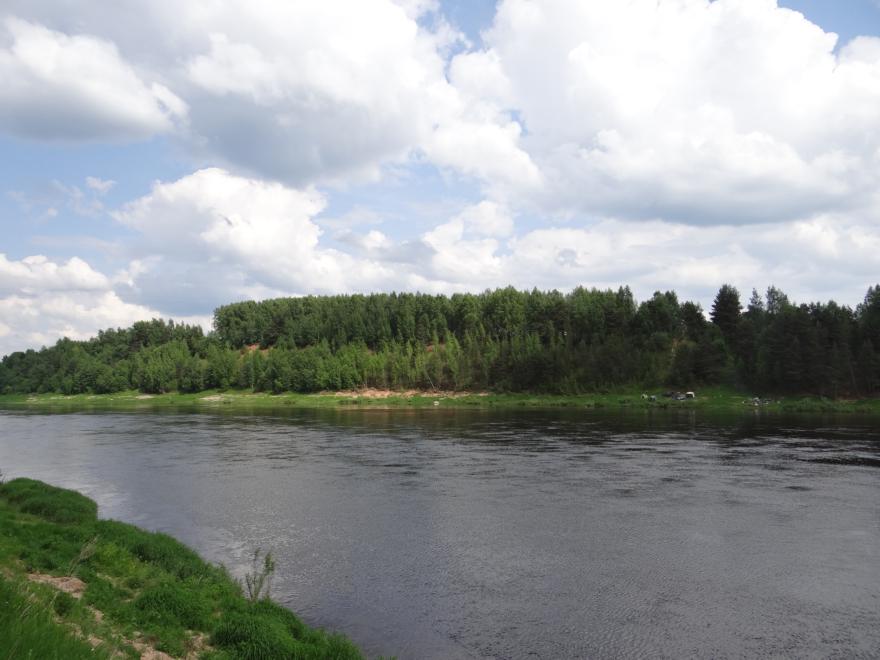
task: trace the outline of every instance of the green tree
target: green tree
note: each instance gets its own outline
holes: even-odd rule
[[[737,332],[742,308],[740,300],[740,294],[736,288],[728,284],[723,284],[714,300],[711,312],[711,320],[720,330],[729,347],[734,347],[736,343]]]

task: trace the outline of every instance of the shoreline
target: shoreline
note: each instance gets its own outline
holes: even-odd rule
[[[698,392],[695,399],[673,400],[651,390],[570,395],[478,392],[361,390],[336,392],[274,394],[241,390],[211,390],[194,393],[145,394],[137,391],[102,394],[61,395],[57,393],[0,395],[0,407],[8,408],[58,410],[154,410],[184,408],[204,410],[337,409],[483,409],[506,410],[529,409],[571,409],[620,411],[637,410],[687,410],[734,413],[761,411],[788,413],[835,413],[880,415],[880,398],[832,400],[813,396],[793,397],[768,397],[755,401],[753,395],[724,388],[708,388]]]
[[[207,658],[229,660],[262,657],[302,657],[339,660],[360,660],[364,655],[345,636],[305,625],[293,612],[271,599],[270,584],[275,565],[270,552],[255,550],[253,568],[241,583],[223,567],[209,563],[188,547],[167,534],[146,531],[134,525],[98,517],[98,504],[80,493],[26,478],[0,483],[0,526],[3,530],[0,560],[0,657],[69,658],[148,658],[159,660]]]

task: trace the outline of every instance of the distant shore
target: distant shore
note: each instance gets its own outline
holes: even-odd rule
[[[566,395],[480,392],[360,390],[306,394],[296,393],[275,394],[238,390],[153,394],[130,391],[102,395],[82,394],[67,396],[53,393],[0,395],[0,407],[73,410],[100,409],[161,409],[186,408],[211,409],[333,408],[348,409],[355,408],[384,409],[411,408],[478,409],[540,409],[679,410],[699,410],[725,412],[761,411],[880,414],[880,399],[830,399],[806,396],[757,396],[720,387],[696,391],[695,398],[678,399],[666,396],[667,392],[651,390]]]

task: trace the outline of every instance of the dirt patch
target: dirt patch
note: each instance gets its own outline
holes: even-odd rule
[[[154,398],[154,395],[146,394],[142,394],[137,396],[136,395],[136,399],[141,400]]]
[[[359,390],[345,390],[332,393],[335,396],[349,398],[384,399],[391,397],[411,398],[423,394],[416,390],[394,391],[394,390],[371,388],[366,388]]]
[[[30,581],[49,585],[61,591],[65,592],[78,599],[82,597],[86,586],[83,581],[74,577],[60,576],[54,576],[36,573],[32,573],[27,576]]]
[[[221,395],[212,395],[204,397],[203,397],[199,400],[206,402],[216,402],[221,401],[225,398]]]
[[[133,645],[137,651],[141,652],[141,660],[173,660],[173,657],[161,651],[159,651],[151,647],[138,643],[134,643]]]
[[[208,642],[208,635],[204,633],[194,633],[193,637],[188,641],[187,646],[188,649],[185,658],[193,660],[201,656],[203,652],[211,648]]]
[[[344,390],[331,393],[336,397],[374,399],[384,399],[392,397],[406,398],[421,397],[432,397],[436,399],[449,398],[459,398],[471,396],[488,396],[489,392],[447,391],[423,390],[413,390],[415,389],[397,391],[388,389],[367,388],[359,390]]]

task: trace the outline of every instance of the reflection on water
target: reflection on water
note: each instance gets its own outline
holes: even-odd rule
[[[880,646],[880,434],[872,421],[759,417],[708,420],[693,413],[606,415],[567,412],[403,411],[329,411],[265,415],[171,413],[46,415],[0,412],[0,467],[7,476],[27,475],[84,491],[99,502],[101,514],[174,534],[213,560],[241,570],[254,546],[272,550],[280,565],[273,595],[315,624],[345,632],[371,654],[395,654],[401,658],[857,656],[876,657]]]

